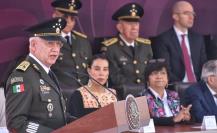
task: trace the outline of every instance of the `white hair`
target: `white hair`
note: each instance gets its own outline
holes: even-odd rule
[[[217,75],[217,60],[211,60],[207,62],[203,65],[202,71],[201,78],[202,79],[207,82],[209,76],[213,75]]]
[[[37,40],[41,38],[39,37],[30,37],[29,40],[30,45],[32,42],[32,40]]]

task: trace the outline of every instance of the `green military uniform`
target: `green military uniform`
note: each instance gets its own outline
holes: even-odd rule
[[[110,80],[113,87],[117,89],[118,95],[121,99],[125,97],[125,92],[129,91],[129,86],[133,86],[132,92],[134,96],[138,96],[137,90],[145,83],[144,78],[144,74],[147,62],[150,58],[151,60],[153,55],[150,43],[151,44],[150,40],[142,38],[138,38],[136,33],[139,33],[139,22],[144,13],[143,7],[134,2],[128,3],[119,8],[112,16],[112,19],[118,22],[116,26],[118,31],[121,34],[117,37],[103,42],[104,46],[102,49],[106,54],[110,62],[109,66],[110,68]],[[136,90],[133,88],[138,88]]]
[[[57,76],[60,83],[61,88],[69,95],[76,89],[83,85],[83,84],[87,84],[88,78],[87,76],[84,76],[84,74],[87,74],[86,67],[87,69],[87,64],[90,59],[92,56],[92,49],[90,44],[87,39],[87,36],[72,29],[71,35],[69,38],[68,43],[65,43],[63,47],[61,48],[61,52],[59,57],[55,65],[53,65],[52,69]],[[82,4],[80,0],[54,0],[51,4],[52,7],[63,14],[64,14],[65,19],[68,15],[69,16],[73,17],[78,15],[78,11],[82,6]],[[69,33],[64,33],[67,34]]]
[[[50,64],[45,65],[42,60],[45,59],[38,52],[41,48],[45,48],[51,52],[52,48],[59,48],[60,51],[61,44],[60,41],[64,42],[64,40],[61,36],[61,30],[65,27],[66,23],[65,19],[61,18],[55,18],[39,24],[30,27],[25,30],[30,33],[32,37],[30,40],[30,53],[24,61],[19,64],[9,77],[7,81],[6,88],[6,115],[7,127],[10,132],[17,133],[48,133],[52,131],[65,125],[66,123],[66,106],[65,101],[61,92],[57,79],[53,73],[50,77],[45,70],[45,68],[49,69]],[[43,53],[45,57],[45,55],[49,56],[49,53]],[[51,46],[49,45],[60,45],[58,46]],[[39,64],[39,60],[41,60],[41,64]],[[56,43],[49,43],[53,41]],[[42,50],[41,52],[46,52]],[[41,66],[44,65],[44,68]],[[37,47],[34,46],[37,45]]]
[[[81,74],[78,74],[74,72],[83,73],[87,73],[87,66],[88,62],[92,56],[91,46],[90,45],[88,41],[86,36],[78,32],[74,31],[72,32],[71,33],[71,39],[72,43],[70,44],[65,43],[61,49],[61,52],[59,57],[57,61],[52,67],[52,69],[58,78],[61,88],[65,89],[66,88],[75,89],[79,88],[80,84],[79,85],[78,81],[82,83],[83,84],[87,84],[88,78],[88,77]],[[74,77],[75,79],[71,78]]]
[[[47,133],[53,130],[63,126],[66,124],[66,117],[65,112],[66,108],[64,99],[60,89],[39,64],[32,58],[28,56],[25,61],[24,61],[13,71],[8,80],[6,87],[7,91],[6,96],[6,106],[7,126],[10,131],[16,131],[20,133],[28,132]]]
[[[119,86],[123,84],[141,84],[145,82],[144,79],[144,74],[146,65],[148,60],[153,58],[152,57],[152,51],[150,43],[151,43],[150,40],[141,38],[137,38],[135,41],[135,45],[133,49],[133,50],[128,46],[125,44],[123,40],[120,37],[114,38],[103,42],[104,46],[104,47],[101,49],[105,51],[108,58],[110,62],[110,78],[112,85],[117,86]]]

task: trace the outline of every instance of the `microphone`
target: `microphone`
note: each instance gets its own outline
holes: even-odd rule
[[[98,99],[89,89],[85,87],[85,85],[78,81],[77,78],[74,77],[74,76],[67,72],[64,72],[67,76],[75,80],[80,86],[84,87],[84,89],[88,91],[88,94],[89,92],[92,97],[93,95],[93,97],[96,101],[98,104],[98,108],[101,108],[102,107]]]
[[[96,83],[102,87],[107,90],[115,96],[118,101],[118,98],[116,94],[108,88],[103,85],[100,83],[95,79],[89,75],[85,73],[75,72],[77,71],[73,71],[71,72],[76,74],[85,76],[91,79],[96,82]],[[71,75],[70,74],[70,76],[71,76]]]

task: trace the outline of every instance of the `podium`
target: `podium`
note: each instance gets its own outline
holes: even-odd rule
[[[74,121],[67,125],[52,132],[53,133],[120,133],[125,131],[129,131],[128,121],[127,118],[125,108],[125,100],[121,101],[119,101],[115,103],[113,103],[109,105],[99,109],[96,111],[84,116],[79,119]],[[143,97],[139,97],[135,98],[137,103],[140,117],[140,126],[148,125],[150,118],[147,102],[146,97],[142,96]]]

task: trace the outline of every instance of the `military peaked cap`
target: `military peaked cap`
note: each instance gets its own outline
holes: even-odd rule
[[[80,0],[54,0],[51,4],[55,9],[59,11],[64,13],[69,14],[76,16],[78,14],[78,10],[82,7],[82,2],[81,4]]]
[[[120,20],[131,21],[135,21],[135,22],[139,21],[142,16],[143,16],[144,12],[143,8],[138,4],[136,3],[129,3],[121,7],[113,14],[112,19],[117,21]]]
[[[25,30],[30,33],[30,36],[35,37],[39,37],[45,39],[45,40],[58,41],[58,40],[64,42],[65,40],[66,39],[62,38],[61,34],[61,30],[65,28],[66,24],[66,22],[64,18],[56,17],[58,18],[54,18],[38,24],[32,26],[26,29]]]

